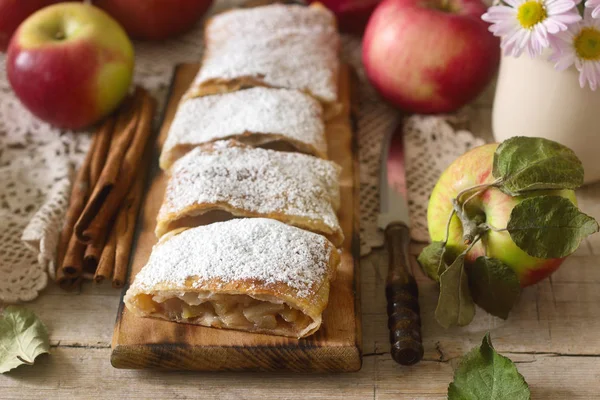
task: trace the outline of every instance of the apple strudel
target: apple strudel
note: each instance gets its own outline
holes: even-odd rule
[[[340,203],[339,179],[340,167],[333,162],[298,153],[290,153],[251,147],[232,140],[215,142],[194,149],[175,163],[172,167],[163,202],[157,218],[156,236],[160,237],[171,230],[191,227],[230,219],[234,217],[261,217],[272,218],[326,236],[337,248],[342,245],[344,238],[336,213]]]
[[[327,159],[327,148],[322,106],[310,96],[295,90],[257,87],[234,92],[188,99],[180,104],[162,151],[160,159],[160,167],[165,170],[169,169],[175,161],[200,144],[232,138],[244,143],[259,147],[288,151],[295,151]]]
[[[329,118],[339,112],[340,106],[337,102],[337,90],[339,63],[338,55],[340,43],[334,15],[322,6],[276,5],[232,10],[215,16],[208,23],[205,30],[206,47],[201,68],[186,96],[195,97],[232,91],[255,86],[266,86],[280,88],[295,89],[308,93],[323,103],[325,111],[325,118]]]
[[[137,316],[158,318],[176,322],[301,338],[312,334],[320,328],[321,315],[328,302],[330,283],[340,262],[340,256],[332,244],[322,236],[269,219],[252,218],[233,220],[171,233],[163,237],[154,248],[148,262],[136,276],[124,299],[126,307]]]

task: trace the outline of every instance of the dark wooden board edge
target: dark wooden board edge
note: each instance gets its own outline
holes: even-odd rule
[[[175,343],[132,345],[117,345],[116,340],[124,309],[123,299],[130,285],[130,277],[134,255],[133,250],[130,255],[126,282],[121,292],[112,339],[111,364],[114,368],[125,369],[189,370],[198,371],[293,372],[315,373],[334,372],[358,372],[362,367],[362,322],[360,290],[360,175],[358,153],[357,120],[358,96],[357,86],[358,78],[354,70],[350,67],[350,115],[352,131],[351,147],[353,164],[353,192],[354,196],[353,227],[351,250],[354,267],[353,285],[355,317],[355,346],[340,346],[332,347],[314,346],[298,347],[302,352],[302,359],[295,353],[293,361],[278,357],[279,362],[273,363],[271,350],[285,351],[285,347],[259,346],[202,347],[202,357],[210,357],[213,365],[210,369],[199,369],[194,362],[195,358],[201,356],[199,351],[196,355],[195,348],[184,343]],[[178,73],[183,64],[178,64],[174,70],[158,125],[154,127],[153,134],[145,153],[145,157],[151,157],[150,167],[145,175],[144,189],[146,194],[153,179],[160,172],[159,161],[160,150],[157,145],[157,140],[165,120],[169,104],[177,81]],[[140,218],[144,208],[140,208],[137,218],[136,227],[132,248],[136,248],[142,229]],[[225,355],[228,365],[232,364],[230,359],[240,357],[239,368],[226,367],[214,362]],[[178,361],[170,365],[165,361],[172,358]],[[344,362],[337,364],[335,358],[343,358]],[[260,366],[266,357],[270,362]],[[181,361],[189,359],[189,364]]]
[[[211,347],[204,347],[200,350],[183,343],[166,343],[164,344],[151,344],[132,346],[119,346],[113,350],[112,358],[119,360],[116,368],[127,369],[182,370],[205,372],[288,372],[311,373],[355,372],[360,371],[362,364],[361,350],[355,346],[322,347],[318,346],[290,349],[283,347],[249,346]],[[197,363],[198,359],[206,359],[211,363]],[[206,368],[198,366],[211,364]]]
[[[360,265],[361,252],[360,229],[360,173],[358,129],[359,91],[358,92],[359,78],[354,68],[349,66],[350,76],[350,120],[352,135],[352,141],[351,146],[353,165],[353,195],[354,199],[353,226],[351,250],[354,264],[354,282],[353,286],[355,307],[356,335],[356,339],[355,343],[359,358],[359,365],[356,371],[362,369],[362,351],[363,347],[362,334],[361,284]]]

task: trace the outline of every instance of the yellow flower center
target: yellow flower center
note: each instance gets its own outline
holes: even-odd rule
[[[589,60],[600,60],[600,32],[598,29],[591,27],[587,27],[582,29],[578,35],[574,39],[574,46],[577,54],[580,59]]]
[[[544,6],[540,1],[531,0],[522,4],[518,9],[517,18],[520,24],[523,28],[530,29],[537,24],[543,21],[547,18],[547,14],[546,10]]]

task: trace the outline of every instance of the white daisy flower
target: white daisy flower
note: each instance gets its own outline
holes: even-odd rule
[[[494,35],[502,38],[501,45],[505,55],[520,56],[524,50],[532,57],[540,55],[545,48],[549,47],[549,36],[568,29],[569,24],[575,23],[581,19],[576,7],[579,0],[504,0],[506,5],[493,6],[482,16],[483,20],[492,24],[489,29]]]
[[[572,26],[566,31],[559,34],[552,38],[552,45],[554,52],[549,59],[554,62],[556,70],[563,70],[574,64],[577,69],[580,73],[579,82],[582,89],[587,83],[592,90],[596,90],[600,82],[600,20],[592,17],[593,12],[589,9],[586,9],[584,19],[578,23]]]
[[[588,0],[586,1],[585,2],[585,7],[587,8],[591,8],[592,10],[591,17],[596,18],[600,17],[600,0]]]

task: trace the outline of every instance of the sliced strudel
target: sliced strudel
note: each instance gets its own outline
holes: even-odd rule
[[[254,86],[266,86],[301,90],[313,96],[322,102],[325,107],[326,117],[336,114],[339,110],[337,94],[339,38],[333,14],[323,7],[310,7],[276,4],[262,7],[232,10],[213,17],[209,22],[205,30],[206,49],[203,58],[202,66],[192,86],[188,92],[187,97],[193,97],[233,91]]]
[[[175,161],[198,145],[218,140],[233,138],[241,142],[254,146],[286,151],[296,151],[327,159],[327,148],[322,107],[319,102],[304,93],[293,90],[258,87],[234,92],[188,99],[180,104],[162,151],[160,162],[161,168],[168,169]]]
[[[339,254],[332,244],[322,236],[283,224],[274,220],[253,218],[233,220],[171,233],[163,237],[154,248],[147,264],[136,276],[124,299],[127,308],[138,316],[159,318],[177,322],[301,338],[315,333],[321,325],[321,315],[328,302],[330,282],[340,262]]]
[[[336,213],[340,203],[339,180],[340,168],[333,162],[298,153],[283,152],[251,147],[232,140],[216,142],[194,149],[173,165],[162,205],[157,218],[156,233],[159,237],[172,230],[196,226],[237,217],[264,217],[271,218],[324,235],[336,246],[341,247],[344,238]]]

